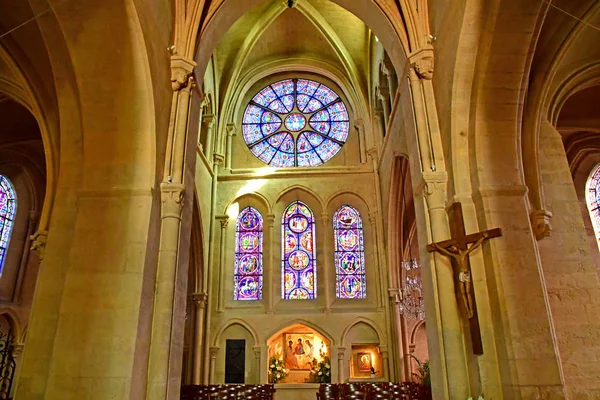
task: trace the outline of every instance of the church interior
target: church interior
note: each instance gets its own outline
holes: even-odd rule
[[[600,1],[589,0],[0,0],[0,399],[32,400],[185,399],[186,391],[228,385],[272,388],[271,399],[311,399],[328,384],[391,387],[402,382],[428,387],[432,399],[600,399],[600,99]]]

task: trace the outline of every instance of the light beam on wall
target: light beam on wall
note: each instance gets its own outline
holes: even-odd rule
[[[266,180],[264,179],[257,179],[247,182],[242,188],[241,187],[237,193],[236,197],[238,197],[246,194],[255,192],[259,189],[265,184]]]
[[[226,213],[230,218],[231,219],[235,219],[238,217],[239,213],[239,203],[237,202],[235,202],[228,207]]]

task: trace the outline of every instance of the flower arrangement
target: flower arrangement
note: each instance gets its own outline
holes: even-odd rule
[[[269,382],[274,384],[278,383],[284,379],[289,374],[289,370],[284,367],[282,357],[274,356],[270,358],[269,365]]]
[[[322,359],[318,364],[316,358],[313,362],[313,368],[310,373],[308,379],[307,377],[306,382],[313,383],[331,383],[331,365],[329,356],[322,353],[321,354]]]

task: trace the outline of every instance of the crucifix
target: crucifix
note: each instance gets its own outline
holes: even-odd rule
[[[500,237],[502,233],[500,228],[496,228],[467,235],[465,231],[461,204],[457,202],[452,205],[449,210],[450,218],[450,224],[452,239],[430,244],[426,247],[428,252],[438,252],[450,258],[452,263],[453,268],[457,274],[461,298],[468,318],[473,349],[473,353],[479,355],[483,354],[481,335],[477,313],[477,309],[472,288],[472,279],[469,258],[469,254],[476,249],[481,246],[484,241],[491,238]]]

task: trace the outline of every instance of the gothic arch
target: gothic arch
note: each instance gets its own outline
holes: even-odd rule
[[[349,331],[356,325],[360,323],[364,323],[373,329],[376,333],[378,337],[379,341],[379,345],[386,345],[385,336],[382,331],[377,324],[373,321],[367,318],[362,317],[358,317],[349,324],[344,330],[340,338],[340,347],[346,347],[346,337]]]
[[[16,338],[16,344],[22,344],[24,341],[24,328],[21,323],[18,314],[12,309],[8,307],[2,307],[0,310],[0,316],[4,316],[8,322],[13,333],[13,337]]]
[[[225,206],[223,210],[223,214],[226,214],[230,207],[236,203],[247,204],[257,202],[263,209],[264,213],[262,212],[264,218],[267,215],[272,213],[272,207],[267,198],[259,192],[253,191],[253,192],[241,194],[233,199]],[[240,206],[240,210],[244,208],[241,204]]]
[[[246,329],[251,335],[254,341],[254,346],[259,346],[261,342],[259,341],[259,337],[253,327],[245,321],[237,318],[233,318],[228,321],[221,326],[214,336],[212,344],[214,347],[218,347],[220,337],[227,328],[234,325],[239,325]]]
[[[267,340],[269,340],[275,336],[279,334],[285,330],[290,326],[300,324],[315,330],[324,337],[330,342],[330,346],[335,346],[336,344],[335,340],[332,335],[331,335],[326,331],[322,328],[313,323],[310,322],[303,319],[295,319],[284,324],[280,324],[279,327],[271,331],[267,336]]]
[[[369,217],[368,213],[372,212],[368,201],[361,194],[347,190],[341,190],[330,195],[325,201],[327,211],[330,209],[334,201],[340,198],[349,199],[353,199],[359,203],[367,212],[365,215],[362,215],[363,219]],[[355,206],[356,202],[349,202],[352,204],[348,204]]]
[[[290,193],[296,190],[303,192],[305,196],[307,196],[319,206],[321,211],[326,209],[325,204],[320,196],[313,190],[305,186],[301,185],[293,185],[280,192],[276,197],[274,204],[278,204],[282,203],[284,197]],[[304,201],[304,195],[301,199],[300,197],[299,200]],[[284,204],[283,207],[287,207],[288,204]],[[315,218],[318,218],[318,215],[315,215]],[[315,210],[312,211],[315,212]]]

